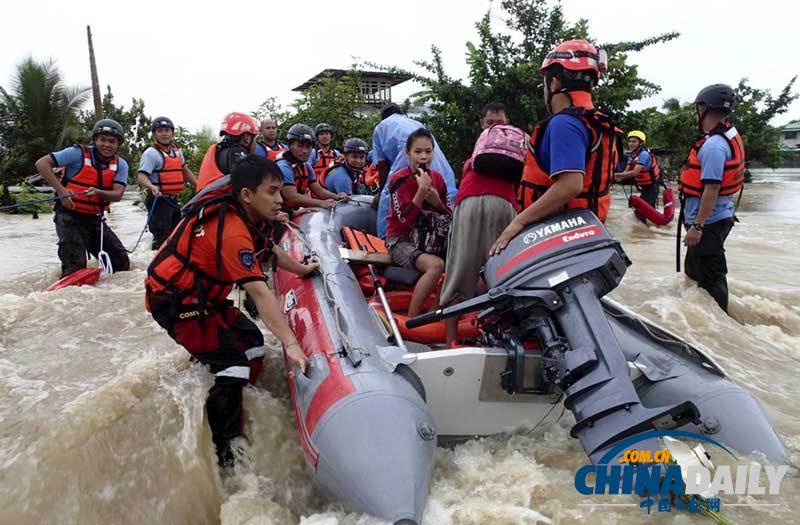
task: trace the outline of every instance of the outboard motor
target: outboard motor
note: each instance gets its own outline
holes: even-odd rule
[[[511,393],[545,393],[540,389],[531,389],[524,385],[525,341],[537,340],[542,349],[541,371],[543,383],[549,388],[562,389],[566,395],[565,406],[573,412],[576,422],[570,434],[579,439],[588,456],[595,462],[615,442],[643,431],[675,428],[690,421],[699,423],[699,412],[690,400],[667,407],[649,408],[643,406],[630,378],[628,363],[603,311],[600,299],[618,285],[630,263],[619,242],[611,237],[599,219],[589,210],[573,210],[529,226],[514,238],[503,252],[487,261],[485,277],[489,290],[484,295],[408,320],[409,328],[471,311],[482,310],[479,316],[488,344],[505,347],[509,353],[509,363],[502,377],[503,386]],[[642,448],[659,448],[656,443],[642,443]]]

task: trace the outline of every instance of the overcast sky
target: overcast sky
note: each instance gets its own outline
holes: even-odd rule
[[[286,105],[294,99],[291,89],[326,68],[347,68],[356,59],[411,68],[415,59],[428,58],[431,43],[442,48],[447,69],[452,76],[465,76],[465,42],[477,39],[474,25],[491,5],[487,0],[446,1],[418,0],[382,1],[318,0],[202,3],[184,1],[152,2],[89,1],[80,3],[29,0],[3,5],[4,20],[0,34],[0,84],[7,88],[16,63],[30,54],[37,59],[55,58],[68,84],[90,85],[85,25],[91,24],[101,86],[111,84],[116,102],[129,107],[131,96],[143,98],[148,116],[168,115],[178,124],[195,130],[206,124],[215,128],[228,111],[253,111],[266,97],[277,96]],[[792,76],[800,74],[799,3],[771,1],[735,3],[728,0],[639,2],[611,0],[564,0],[563,5],[567,19],[588,18],[592,35],[600,42],[638,39],[670,31],[681,31],[681,38],[631,55],[642,76],[662,86],[660,95],[634,105],[638,108],[659,104],[668,97],[691,100],[700,88],[715,81],[736,84],[741,77],[749,77],[753,86],[778,92]],[[789,112],[772,122],[777,125],[800,118],[800,102],[795,102]],[[412,82],[394,88],[394,100],[400,101],[416,89]],[[494,2],[494,26],[501,27],[504,14]]]

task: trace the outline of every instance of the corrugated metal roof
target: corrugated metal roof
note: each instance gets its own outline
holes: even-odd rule
[[[792,121],[790,122],[782,128],[781,127],[782,131],[800,131],[800,120],[796,120],[798,121]]]

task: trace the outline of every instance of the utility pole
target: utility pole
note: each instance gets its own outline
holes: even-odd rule
[[[98,120],[103,118],[102,102],[95,58],[93,46],[91,30],[89,25],[87,25],[87,31],[90,63],[92,84],[92,88],[95,112],[95,116]]]

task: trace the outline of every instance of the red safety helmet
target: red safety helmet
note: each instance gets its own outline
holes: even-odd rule
[[[245,133],[250,133],[257,136],[259,132],[258,125],[254,118],[247,114],[238,112],[232,112],[225,116],[221,125],[220,135],[226,135],[239,136]]]
[[[603,50],[598,50],[596,47],[585,40],[579,39],[562,42],[547,54],[539,70],[543,73],[547,69],[556,64],[570,71],[590,71],[594,72],[595,78],[595,83],[599,78],[600,74],[607,70],[607,53]]]

